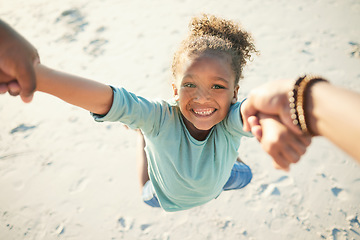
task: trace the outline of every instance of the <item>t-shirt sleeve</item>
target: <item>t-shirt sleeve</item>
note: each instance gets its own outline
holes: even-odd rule
[[[160,128],[163,111],[163,103],[159,102],[151,101],[127,91],[123,88],[116,88],[112,87],[114,94],[112,106],[108,113],[105,115],[100,115],[91,113],[95,121],[100,122],[108,121],[113,122],[121,122],[133,129],[140,129],[146,132],[151,132],[155,130]]]
[[[243,129],[243,123],[240,112],[241,106],[241,105],[245,100],[241,101],[243,102],[238,102],[234,104],[230,107],[228,116],[225,118],[223,122],[226,129],[233,135],[237,135],[244,136],[253,137],[253,136],[251,132],[245,132]]]

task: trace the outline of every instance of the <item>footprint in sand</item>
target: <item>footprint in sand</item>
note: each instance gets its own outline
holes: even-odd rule
[[[354,235],[355,236],[359,237],[360,240],[360,223],[358,217],[359,216],[350,216],[346,219],[349,221],[349,229],[350,233]]]
[[[226,230],[230,227],[233,227],[234,225],[234,224],[231,219],[220,219],[222,220],[218,220],[217,219],[216,224],[219,229]]]
[[[329,239],[338,240],[353,239],[360,239],[360,225],[357,214],[356,216],[350,216],[346,219],[348,220],[349,224],[348,228],[342,228],[334,227],[331,229],[327,230],[327,234],[325,234],[329,236]],[[325,235],[322,235],[323,240],[324,239],[328,239]]]
[[[351,50],[350,55],[353,57],[360,58],[360,44],[356,42],[351,42],[353,41],[349,42],[350,47],[351,45]]]
[[[65,225],[62,223],[60,224],[58,226],[57,225],[55,229],[55,233],[58,237],[59,236],[65,233]]]
[[[344,188],[336,187],[337,186],[331,188],[331,192],[335,198],[336,197],[337,199],[346,200],[348,198],[348,194],[347,194],[346,190],[342,189]]]
[[[150,230],[149,229],[151,226],[151,224],[142,224],[141,226],[140,224],[140,228],[143,232],[144,231]]]
[[[286,186],[293,185],[294,183],[294,182],[293,178],[291,178],[288,176],[283,175],[273,182],[275,184],[278,186]]]
[[[98,38],[98,39],[93,40],[86,46],[83,49],[86,53],[95,57],[102,55],[105,51],[103,47],[108,43],[108,40],[102,38]]]
[[[332,189],[331,187],[331,191],[335,197],[339,197],[337,196],[344,190],[342,189],[337,187],[333,187]]]
[[[281,194],[279,189],[273,184],[267,185],[269,184],[262,184],[259,189],[258,193],[259,195],[264,194],[264,196],[280,196]]]
[[[348,239],[348,234],[347,230],[343,229],[333,228],[331,231],[331,236],[333,240],[339,240]]]
[[[257,189],[257,190],[255,194],[259,196],[264,194],[265,196],[272,195],[280,195],[280,192],[277,187],[276,187],[272,184],[261,184]]]
[[[32,125],[20,124],[20,125],[10,131],[10,134],[12,134],[20,132],[25,132],[33,129],[37,127],[36,125]]]
[[[352,227],[355,227],[360,228],[360,223],[358,217],[359,216],[349,216],[348,219],[349,222]]]
[[[80,11],[81,10],[75,9],[68,9],[70,10],[63,11],[60,16],[56,19],[55,23],[61,22],[65,22],[65,23],[68,28],[68,32],[63,35],[59,40],[65,40],[69,42],[77,40],[76,39],[77,35],[81,32],[83,32],[85,28],[88,24],[89,23],[85,21],[85,18]]]
[[[122,232],[130,230],[133,228],[134,222],[131,220],[127,219],[123,217],[120,217],[117,221],[117,225],[120,232]]]

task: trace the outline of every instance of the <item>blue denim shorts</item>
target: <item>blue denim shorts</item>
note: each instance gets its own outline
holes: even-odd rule
[[[251,170],[246,164],[236,161],[231,171],[231,175],[226,183],[223,188],[224,191],[240,189],[245,187],[245,186],[249,184],[252,178],[252,174]],[[153,186],[150,180],[148,181],[147,181],[143,188],[142,197],[144,202],[150,206],[155,207],[160,207],[160,205]]]

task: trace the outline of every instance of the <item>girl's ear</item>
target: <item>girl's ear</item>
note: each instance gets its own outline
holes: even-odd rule
[[[233,103],[231,104],[235,104],[236,103],[238,99],[238,95],[239,85],[237,85],[234,90],[234,93],[233,98],[231,102]]]
[[[173,92],[173,94],[175,101],[179,101],[179,97],[178,90],[174,81],[172,84]]]

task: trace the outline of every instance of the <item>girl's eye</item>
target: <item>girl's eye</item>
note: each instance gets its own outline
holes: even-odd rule
[[[226,88],[220,85],[215,85],[214,84],[213,89],[223,89]]]
[[[186,87],[193,88],[197,87],[196,86],[196,85],[191,83],[186,83],[182,86]]]

